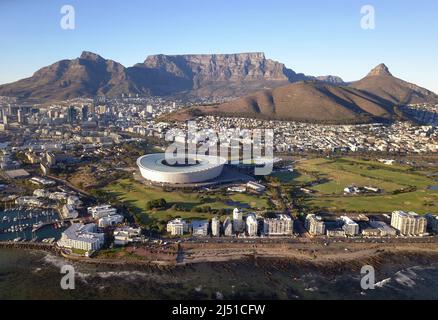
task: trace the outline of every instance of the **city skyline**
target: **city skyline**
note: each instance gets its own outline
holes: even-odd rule
[[[358,80],[366,75],[370,68],[380,63],[386,63],[396,76],[438,92],[434,73],[438,70],[434,55],[437,45],[427,40],[432,38],[438,24],[435,18],[438,5],[432,1],[422,1],[414,7],[408,4],[389,1],[382,3],[365,3],[361,1],[340,1],[328,5],[316,0],[306,4],[277,0],[260,10],[262,2],[241,1],[232,5],[205,3],[193,0],[182,4],[175,2],[160,4],[149,2],[132,1],[129,5],[118,3],[96,1],[90,4],[79,1],[68,2],[75,8],[75,30],[63,30],[60,26],[62,1],[39,4],[25,1],[5,1],[0,4],[0,24],[4,46],[9,49],[0,53],[0,83],[9,83],[32,75],[36,70],[62,59],[76,58],[84,50],[91,51],[128,66],[144,60],[148,55],[161,54],[264,52],[268,58],[284,63],[295,71],[311,75],[337,75],[348,81]],[[365,5],[373,5],[376,12],[375,30],[362,30],[361,25],[361,8]]]

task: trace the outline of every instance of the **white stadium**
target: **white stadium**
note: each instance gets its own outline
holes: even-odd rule
[[[185,158],[191,160],[186,163],[183,158],[179,159],[172,158],[172,164],[169,164],[165,157],[165,153],[158,154],[151,154],[140,157],[137,162],[142,177],[147,180],[155,183],[178,184],[186,184],[206,182],[215,179],[221,175],[223,168],[227,161],[223,158],[214,156],[202,155],[189,155]]]

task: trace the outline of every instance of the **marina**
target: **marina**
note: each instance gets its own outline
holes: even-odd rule
[[[40,209],[21,207],[17,207],[13,208],[7,208],[0,212],[0,241],[11,241],[18,242],[25,241],[53,243],[55,240],[59,239],[66,226],[62,222],[58,213],[55,209]]]

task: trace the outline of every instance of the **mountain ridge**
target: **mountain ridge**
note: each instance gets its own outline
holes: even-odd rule
[[[126,67],[112,59],[106,59],[95,53],[84,50],[78,58],[61,60],[38,70],[30,77],[6,84],[0,85],[0,95],[17,96],[21,98],[31,98],[47,100],[59,100],[82,96],[91,97],[102,94],[112,97],[122,93],[133,94],[165,96],[180,95],[186,97],[203,97],[207,96],[228,97],[239,97],[261,89],[271,89],[293,82],[316,79],[288,68],[282,63],[267,58],[263,52],[254,52],[223,54],[150,55],[142,62],[130,67]],[[328,81],[339,77],[328,76]]]

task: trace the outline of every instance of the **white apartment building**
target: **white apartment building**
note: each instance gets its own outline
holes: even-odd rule
[[[269,236],[273,236],[292,235],[293,233],[293,222],[292,218],[288,215],[284,214],[279,214],[274,218],[265,218],[263,222],[264,222],[264,234]]]
[[[257,236],[258,227],[258,223],[256,218],[255,215],[251,214],[247,216],[246,221],[246,229],[248,236],[253,237]]]
[[[344,223],[344,224],[342,227],[342,228],[347,236],[355,236],[359,234],[359,225],[350,218],[346,216],[342,216],[341,219]]]
[[[305,227],[311,235],[315,236],[324,235],[326,234],[326,227],[324,222],[320,216],[316,216],[315,214],[310,214],[306,216]]]
[[[214,237],[218,237],[220,236],[221,226],[220,220],[216,217],[215,216],[212,220],[211,226],[212,234]]]
[[[191,227],[193,236],[199,236],[204,237],[208,235],[208,232],[209,222],[205,220],[194,220],[196,221],[192,221]]]
[[[231,219],[228,217],[224,220],[223,227],[224,236],[229,237],[233,235],[233,225]]]
[[[235,233],[239,233],[243,232],[245,228],[245,224],[243,220],[243,212],[241,211],[237,208],[236,207],[233,211],[233,220],[232,224],[233,232]]]
[[[109,216],[114,215],[117,213],[117,209],[112,207],[110,206],[112,205],[102,205],[100,206],[90,207],[87,209],[89,214],[91,214],[94,219],[98,219],[100,218]]]
[[[61,213],[63,218],[66,219],[75,219],[77,218],[79,214],[75,207],[70,204],[65,204],[62,208]]]
[[[183,234],[188,232],[189,231],[189,227],[187,223],[182,219],[178,218],[173,220],[172,220],[167,223],[167,227],[166,228],[167,232],[174,236],[179,235],[183,235]]]
[[[427,233],[427,221],[425,217],[421,216],[414,212],[396,211],[392,213],[391,226],[398,230],[401,235],[406,236],[418,236]]]
[[[121,223],[124,221],[124,217],[121,215],[113,215],[111,216],[103,217],[98,220],[98,226],[101,228],[106,228],[112,226],[116,226],[116,225]]]
[[[62,233],[62,238],[58,241],[58,245],[65,248],[76,249],[87,251],[94,251],[100,249],[104,243],[104,234],[96,232],[97,228],[95,224],[89,224],[85,225],[80,223],[76,223],[78,224],[73,224],[66,230]]]
[[[123,246],[135,241],[140,241],[141,239],[141,228],[135,228],[124,226],[126,227],[118,228],[113,232],[114,238],[114,245],[121,246]]]

